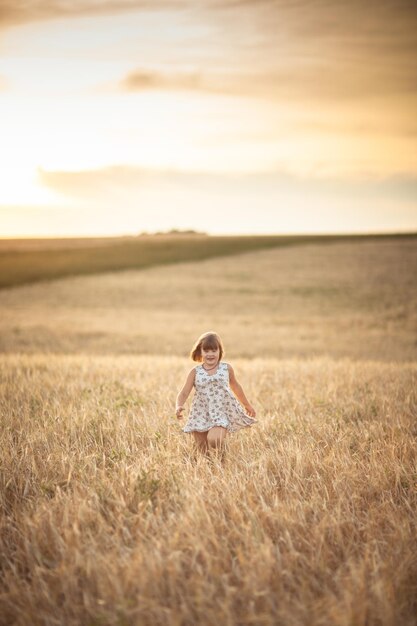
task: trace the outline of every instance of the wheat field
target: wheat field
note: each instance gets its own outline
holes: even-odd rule
[[[414,626],[417,622],[417,561],[416,538],[417,473],[416,256],[415,243],[365,243],[354,249],[351,244],[277,250],[143,271],[70,279],[1,291],[0,411],[2,417],[0,471],[0,623],[7,625],[150,625]],[[226,458],[199,456],[174,415],[175,397],[190,366],[186,355],[196,334],[213,327],[223,335],[227,355],[258,414],[258,424],[226,438]]]
[[[77,277],[0,290],[0,351],[5,353],[106,354],[147,354],[187,356],[193,341],[206,329],[215,328],[224,338],[228,358],[266,356],[274,358],[329,356],[333,358],[369,359],[388,361],[417,361],[417,237],[406,239],[383,239],[377,242],[348,242],[288,247],[208,260],[197,263],[181,263],[171,266]]]

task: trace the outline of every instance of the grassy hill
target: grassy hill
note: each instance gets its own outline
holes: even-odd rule
[[[129,269],[140,269],[152,266],[199,260],[257,250],[285,246],[328,242],[383,239],[388,236],[250,236],[222,237],[180,233],[180,234],[144,236],[121,238],[87,239],[84,243],[81,239],[41,240],[0,240],[0,288],[59,278],[69,276],[91,274]],[[414,235],[398,235],[399,238],[408,238]]]
[[[225,339],[228,358],[266,356],[276,358],[325,356],[385,360],[417,360],[417,287],[415,278],[417,270],[417,238],[379,238],[288,246],[190,262],[47,281],[0,290],[0,351],[34,353],[128,354],[186,355],[194,340],[204,330],[215,328]]]

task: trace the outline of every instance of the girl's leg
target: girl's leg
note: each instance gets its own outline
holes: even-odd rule
[[[203,432],[193,431],[193,434],[197,449],[204,454],[207,454],[208,449],[208,445],[207,440],[208,432]]]
[[[224,443],[227,433],[226,428],[220,426],[214,427],[209,430],[207,434],[207,442],[209,448],[213,448],[220,451],[224,452]]]

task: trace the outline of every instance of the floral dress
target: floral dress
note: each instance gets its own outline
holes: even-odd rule
[[[230,432],[234,432],[242,428],[251,426],[256,420],[248,416],[231,390],[229,384],[229,372],[227,363],[220,362],[215,374],[209,375],[202,365],[196,366],[195,381],[195,393],[187,423],[182,430],[187,433],[195,431],[204,432],[215,426],[222,426]]]

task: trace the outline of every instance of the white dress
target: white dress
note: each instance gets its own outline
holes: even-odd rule
[[[231,390],[229,384],[229,372],[227,363],[220,362],[215,374],[209,375],[201,364],[195,367],[195,393],[192,403],[187,423],[182,430],[187,433],[195,431],[204,432],[215,426],[225,427],[231,433],[243,428],[251,426],[256,420],[247,415],[239,402]]]

